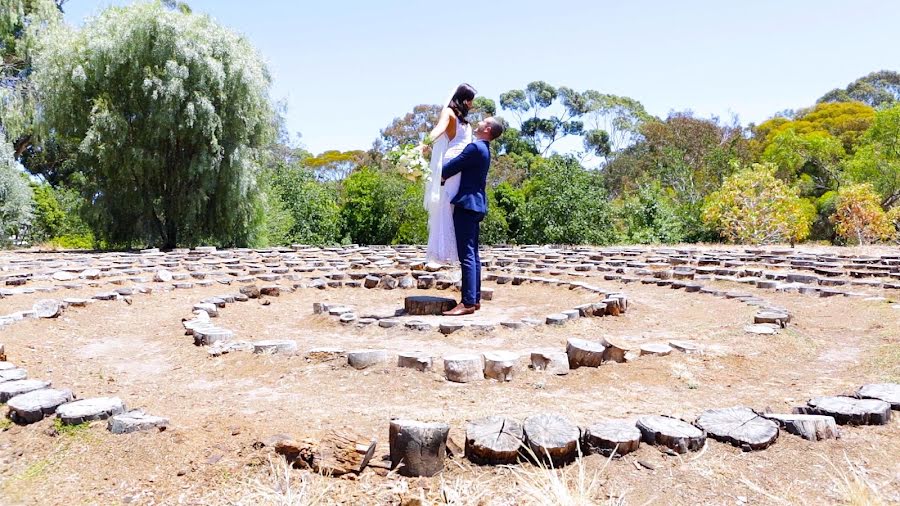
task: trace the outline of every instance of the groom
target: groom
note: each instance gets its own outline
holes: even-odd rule
[[[456,307],[443,313],[446,316],[470,315],[480,308],[481,288],[481,266],[479,252],[479,241],[480,223],[487,212],[486,181],[490,163],[490,150],[489,143],[501,135],[505,127],[497,120],[489,116],[478,124],[474,133],[476,140],[465,148],[461,154],[444,164],[442,172],[442,182],[458,173],[462,173],[458,192],[451,202],[454,206],[453,216],[458,255],[460,259],[462,274],[462,300]]]

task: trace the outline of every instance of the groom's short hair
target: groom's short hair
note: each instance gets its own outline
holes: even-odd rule
[[[490,129],[491,136],[491,140],[495,140],[501,136],[505,129],[502,123],[498,120],[492,117],[489,117],[484,120],[488,125]]]

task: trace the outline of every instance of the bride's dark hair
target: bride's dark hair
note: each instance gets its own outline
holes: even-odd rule
[[[460,122],[464,124],[468,124],[466,117],[469,111],[469,107],[465,103],[466,101],[474,99],[477,92],[471,85],[464,83],[458,86],[450,102],[447,106],[452,110]]]

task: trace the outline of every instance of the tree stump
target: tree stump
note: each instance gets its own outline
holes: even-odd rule
[[[472,462],[482,465],[496,465],[515,464],[519,459],[524,440],[523,426],[517,421],[509,418],[498,416],[491,416],[470,422],[466,425],[465,456]]]
[[[764,310],[756,313],[754,317],[754,324],[775,324],[783,328],[786,326],[790,319],[789,314],[777,311]]]
[[[900,384],[890,383],[884,383],[880,384],[870,384],[862,386],[856,393],[857,397],[868,399],[877,399],[889,403],[893,409],[900,410]]]
[[[91,398],[75,401],[60,405],[55,412],[57,416],[64,425],[75,425],[89,421],[98,420],[103,420],[115,415],[125,412],[125,405],[122,400],[116,397],[100,397],[96,398]]]
[[[808,414],[832,416],[838,424],[859,425],[885,425],[890,421],[891,407],[887,402],[874,399],[858,399],[840,396],[820,397],[809,400],[807,407],[796,408],[795,412],[799,414]]]
[[[410,420],[395,419],[390,422],[389,431],[389,442],[391,465],[392,469],[397,469],[400,475],[410,477],[430,477],[442,471],[446,454],[446,443],[450,425],[443,423],[429,423]]]
[[[618,363],[623,363],[626,361],[625,356],[630,349],[616,340],[611,340],[607,338],[601,341],[601,343],[606,346],[603,356],[603,360]]]
[[[272,354],[295,354],[298,350],[298,346],[296,340],[262,340],[251,343],[253,344],[253,352],[257,354],[267,353]]]
[[[62,312],[63,308],[59,301],[51,299],[42,299],[33,304],[33,310],[38,318],[57,318]]]
[[[639,418],[636,425],[642,434],[642,440],[648,444],[665,446],[680,454],[701,449],[705,442],[706,434],[700,429],[681,420],[667,416],[651,415]]]
[[[153,282],[172,282],[173,276],[171,272],[165,269],[159,269],[154,273]]]
[[[567,342],[566,353],[567,353],[569,365],[571,369],[576,369],[580,367],[598,367],[601,365],[606,347],[602,343],[594,342],[576,338],[570,338]]]
[[[641,439],[641,433],[633,423],[623,420],[609,420],[595,423],[586,428],[584,436],[584,447],[608,457],[612,455],[621,456],[637,450]]]
[[[762,417],[751,409],[740,407],[716,409],[704,411],[694,424],[706,431],[708,436],[718,441],[728,443],[746,450],[763,450],[775,442],[778,436],[778,425],[774,422]]]
[[[52,382],[32,379],[23,379],[4,382],[0,383],[0,403],[5,403],[15,396],[42,389],[51,387]]]
[[[605,304],[605,310],[604,314],[612,316],[618,316],[622,313],[619,304],[619,299],[607,298],[602,301],[603,304]]]
[[[13,397],[7,402],[10,419],[16,423],[23,424],[28,424],[40,421],[46,416],[54,413],[57,407],[73,400],[72,391],[67,389],[58,390],[49,388],[29,392]]]
[[[484,367],[481,355],[469,354],[456,354],[443,357],[445,376],[449,381],[461,383],[466,383],[484,379]]]
[[[483,354],[484,364],[484,376],[489,379],[494,379],[500,381],[512,381],[519,355],[513,352],[497,351],[495,352],[487,352]]]
[[[461,329],[465,327],[465,324],[457,322],[444,322],[439,324],[439,330],[443,335],[448,335]]]
[[[764,414],[763,416],[779,424],[781,428],[790,433],[811,441],[840,438],[840,434],[835,421],[833,417],[821,415],[793,414]]]
[[[531,363],[533,368],[538,371],[545,371],[548,373],[559,375],[564,375],[569,373],[570,369],[567,353],[559,351],[542,351],[531,353]]]
[[[569,319],[567,315],[560,313],[552,314],[546,316],[545,323],[548,325],[563,325]]]
[[[244,295],[251,299],[255,299],[260,297],[260,289],[255,285],[248,286],[240,287],[239,292]]]
[[[383,350],[357,350],[348,352],[348,364],[354,368],[359,370],[374,366],[378,364],[387,362],[389,357],[387,351]]]
[[[695,343],[689,341],[679,340],[671,340],[668,344],[674,349],[683,353],[690,354],[697,353],[701,351],[700,347]]]
[[[580,454],[579,444],[581,435],[580,429],[564,416],[552,414],[541,414],[526,418],[523,424],[523,429],[527,445],[534,459],[555,466],[559,466],[574,461]]]
[[[431,371],[433,364],[433,359],[429,354],[422,352],[413,352],[409,353],[399,353],[398,358],[397,367],[407,368],[411,368],[421,372]]]
[[[296,468],[308,469],[315,473],[336,477],[348,474],[359,474],[366,468],[374,453],[377,443],[374,439],[365,438],[351,431],[330,431],[322,440],[315,440],[311,438],[303,438],[296,440],[282,440],[275,444],[275,451],[284,456],[286,460]]]
[[[448,311],[457,305],[455,299],[441,297],[427,296],[412,296],[404,298],[404,309],[406,314],[419,316],[424,315],[441,315],[443,312]]]
[[[672,347],[667,344],[661,343],[649,343],[640,346],[640,356],[649,355],[664,356],[668,355],[673,351]]]

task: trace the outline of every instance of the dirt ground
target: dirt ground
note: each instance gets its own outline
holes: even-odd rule
[[[460,351],[508,350],[523,353],[522,368],[512,383],[453,384],[442,379],[438,363],[430,374],[389,366],[357,372],[340,360],[313,362],[304,357],[234,353],[212,359],[185,334],[180,321],[201,298],[237,291],[237,286],[217,286],[134,295],[133,302],[96,302],[85,308],[71,308],[55,320],[26,320],[0,329],[9,360],[57,387],[71,388],[80,397],[119,395],[129,407],[171,418],[167,431],[112,435],[102,422],[75,429],[58,429],[51,418],[25,427],[6,423],[0,433],[0,504],[401,504],[531,504],[536,482],[549,474],[528,464],[514,468],[477,467],[460,458],[449,460],[442,477],[410,480],[368,469],[356,480],[335,479],[287,469],[269,447],[258,444],[277,434],[316,436],[331,428],[348,427],[378,439],[378,460],[387,453],[388,421],[396,417],[449,422],[453,439],[462,442],[465,421],[496,413],[523,419],[541,412],[563,413],[582,426],[604,419],[663,413],[692,420],[705,409],[736,406],[787,412],[814,396],[851,392],[863,383],[900,381],[900,311],[889,302],[783,294],[719,282],[705,284],[749,291],[791,311],[794,319],[786,331],[768,337],[744,333],[756,308],[737,301],[654,286],[592,280],[593,284],[628,294],[630,307],[624,316],[576,320],[564,326],[484,331],[465,330],[446,336],[434,331],[343,326],[332,317],[312,314],[313,302],[336,302],[356,306],[360,315],[400,309],[403,296],[424,291],[350,289],[302,290],[273,298],[267,307],[255,302],[228,304],[217,321],[244,340],[295,339],[303,350],[322,347],[383,348],[393,352],[423,350],[438,356]],[[814,443],[783,433],[770,449],[749,453],[711,440],[702,452],[673,457],[647,445],[618,460],[591,455],[560,473],[599,504],[761,504],[840,503],[869,494],[886,502],[900,502],[900,416],[896,413],[887,426],[843,427],[841,439]],[[578,369],[565,376],[550,376],[524,368],[529,351],[545,348],[564,349],[567,337],[598,338],[623,336],[636,343],[686,339],[702,345],[704,354],[645,357],[631,363]],[[495,289],[495,301],[486,302],[476,321],[493,322],[529,316],[538,318],[595,299],[589,294],[552,286],[484,284]],[[27,309],[39,298],[88,297],[108,287],[11,296],[0,301],[0,314]]]

